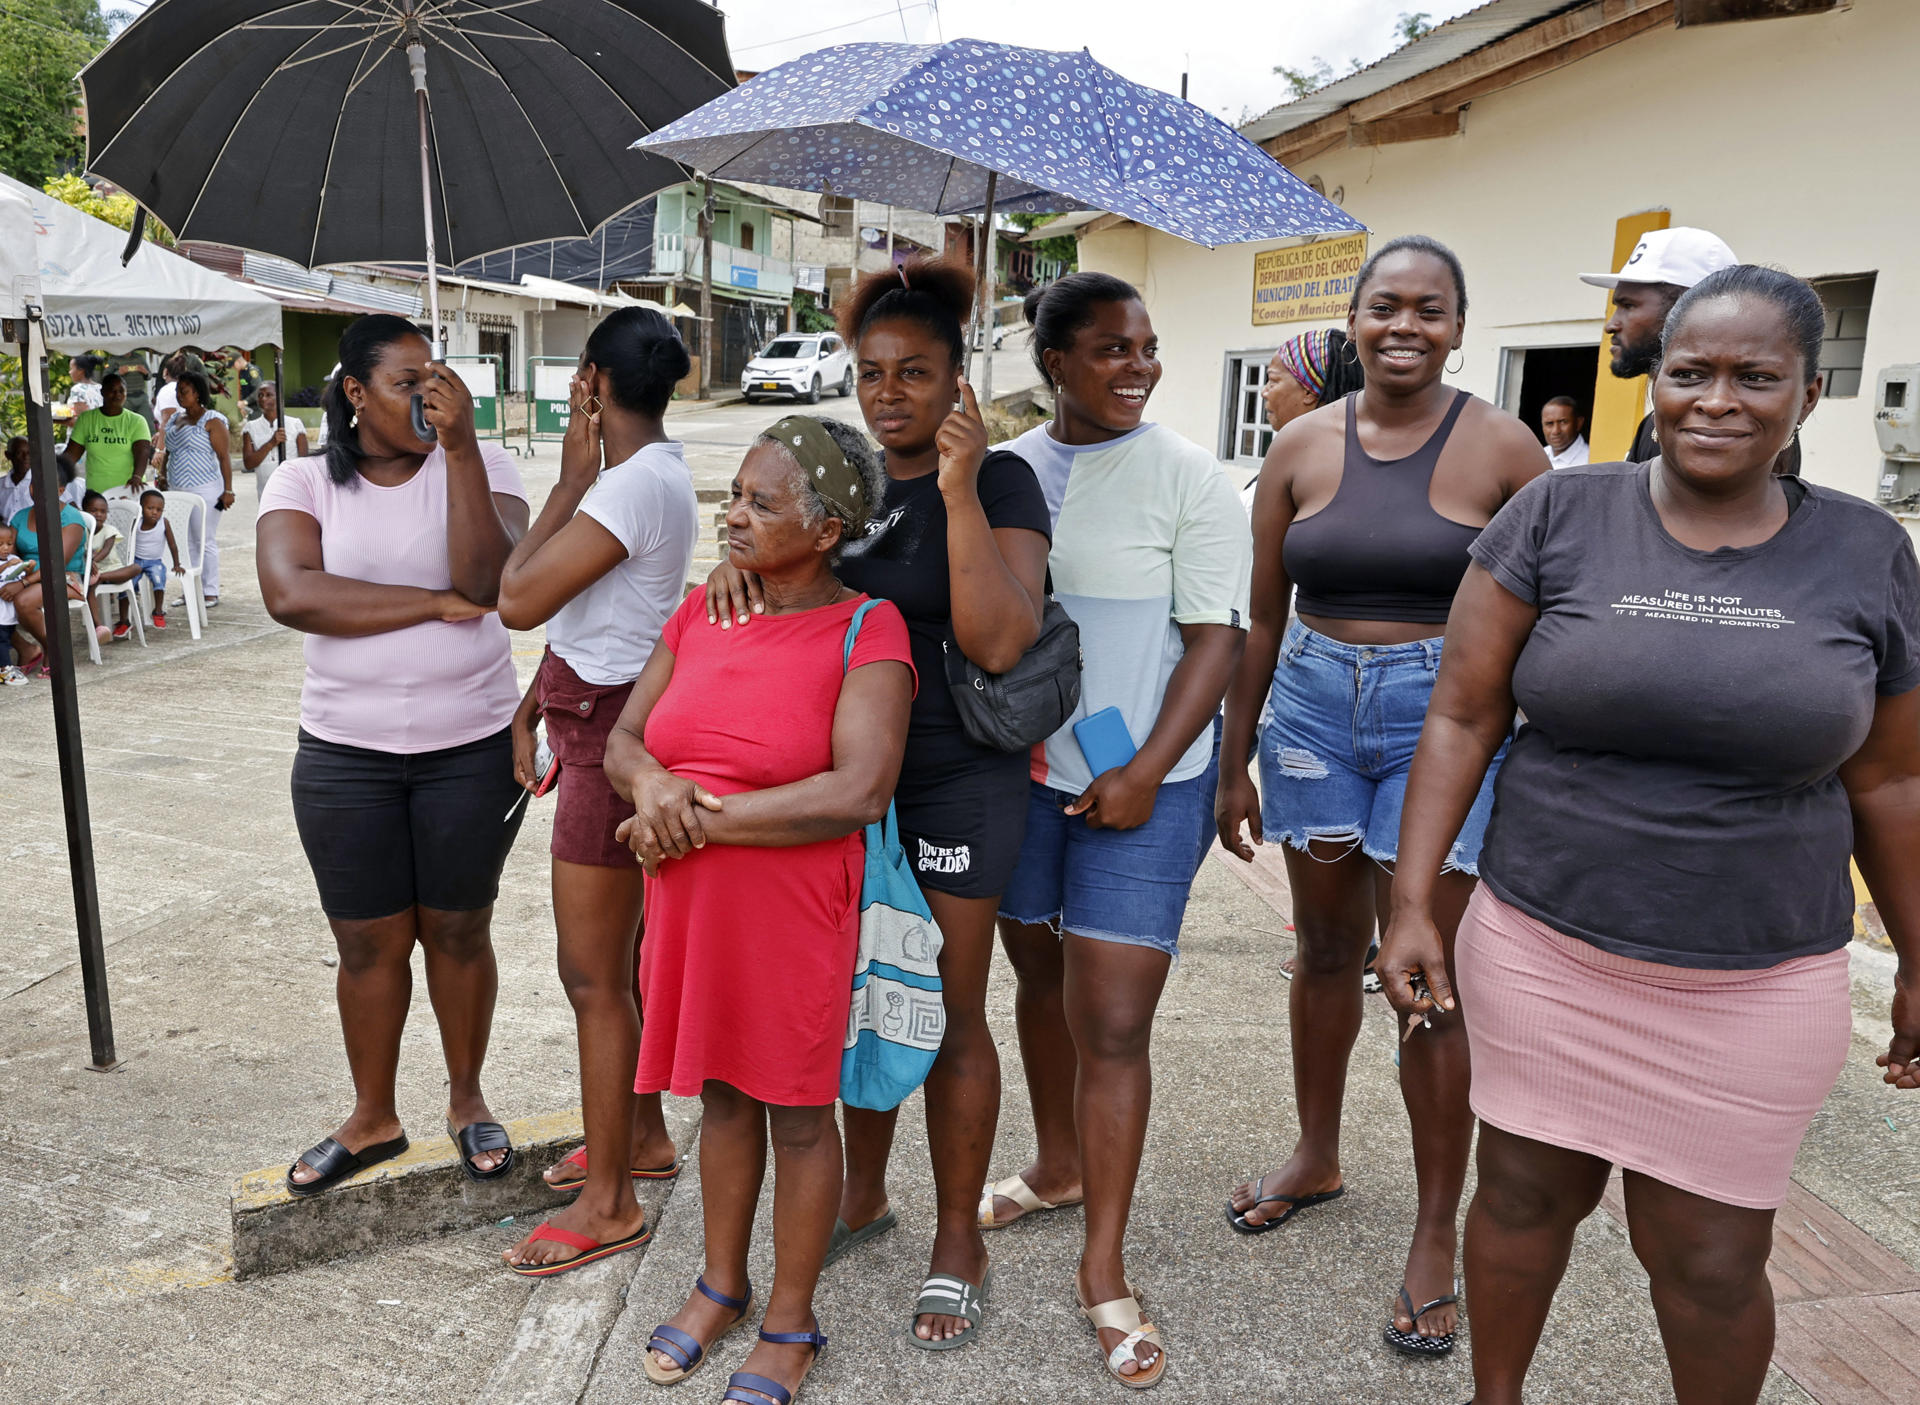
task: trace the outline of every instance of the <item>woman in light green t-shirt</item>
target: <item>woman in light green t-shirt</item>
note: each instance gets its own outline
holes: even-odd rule
[[[85,411],[75,421],[61,455],[68,465],[76,465],[84,458],[87,489],[112,497],[135,497],[142,488],[152,451],[152,434],[145,418],[126,409],[127,393],[123,377],[113,372],[101,381],[102,406]]]

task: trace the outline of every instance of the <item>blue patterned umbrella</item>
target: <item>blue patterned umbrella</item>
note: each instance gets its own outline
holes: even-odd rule
[[[1101,209],[1207,246],[1364,230],[1363,226],[1224,123],[1184,100],[1122,78],[1087,54],[1045,51],[961,39],[938,45],[859,43],[826,48],[767,71],[633,144],[725,179],[831,192],[936,213]]]

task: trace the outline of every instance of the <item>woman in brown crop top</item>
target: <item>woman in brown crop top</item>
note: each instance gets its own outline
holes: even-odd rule
[[[1255,553],[1249,637],[1226,700],[1223,762],[1215,814],[1222,844],[1250,863],[1254,844],[1281,839],[1294,902],[1296,949],[1289,1010],[1300,1140],[1284,1165],[1235,1189],[1226,1210],[1235,1230],[1260,1234],[1343,1192],[1338,1138],[1347,1065],[1362,1019],[1361,970],[1377,921],[1386,918],[1406,778],[1437,669],[1448,610],[1468,563],[1467,547],[1508,498],[1546,466],[1535,438],[1516,418],[1443,383],[1444,364],[1463,339],[1466,292],[1458,258],[1434,240],[1415,235],[1390,241],[1370,259],[1357,280],[1346,331],[1365,374],[1365,389],[1293,421],[1274,436],[1253,506]],[[1456,1220],[1472,1137],[1466,1035],[1457,1013],[1436,1019],[1402,1046],[1400,1082],[1413,1130],[1420,1199],[1411,1246],[1385,1340],[1408,1355],[1443,1356],[1454,1344]],[[1491,804],[1492,767],[1480,801],[1455,844],[1437,904],[1449,935],[1475,885],[1479,842]],[[1257,742],[1262,777],[1258,793],[1248,768]],[[1289,601],[1298,588],[1298,618],[1288,626]]]

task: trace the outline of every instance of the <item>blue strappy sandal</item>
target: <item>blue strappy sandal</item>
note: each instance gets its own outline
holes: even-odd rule
[[[775,1380],[753,1373],[742,1371],[731,1374],[722,1402],[736,1402],[743,1405],[791,1405],[794,1393]],[[759,1332],[760,1340],[775,1344],[806,1344],[812,1346],[816,1358],[829,1339],[817,1329],[809,1332],[793,1333]]]
[[[751,1307],[753,1292],[749,1283],[745,1297],[733,1298],[712,1288],[701,1275],[696,1281],[696,1290],[713,1302],[735,1312],[736,1316],[705,1347],[690,1334],[669,1324],[662,1323],[650,1337],[642,1369],[653,1383],[665,1386],[677,1384],[695,1372],[704,1361],[711,1347],[744,1321]],[[679,1362],[676,1368],[662,1367],[655,1358],[656,1351]]]

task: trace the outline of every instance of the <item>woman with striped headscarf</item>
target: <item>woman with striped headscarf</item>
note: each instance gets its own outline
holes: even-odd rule
[[[1299,334],[1277,348],[1269,361],[1261,394],[1268,426],[1276,433],[1286,424],[1315,408],[1335,402],[1364,385],[1364,374],[1356,357],[1349,352],[1345,332],[1337,328],[1323,328]],[[1258,473],[1242,492],[1242,501],[1251,513],[1254,492],[1258,481]]]

